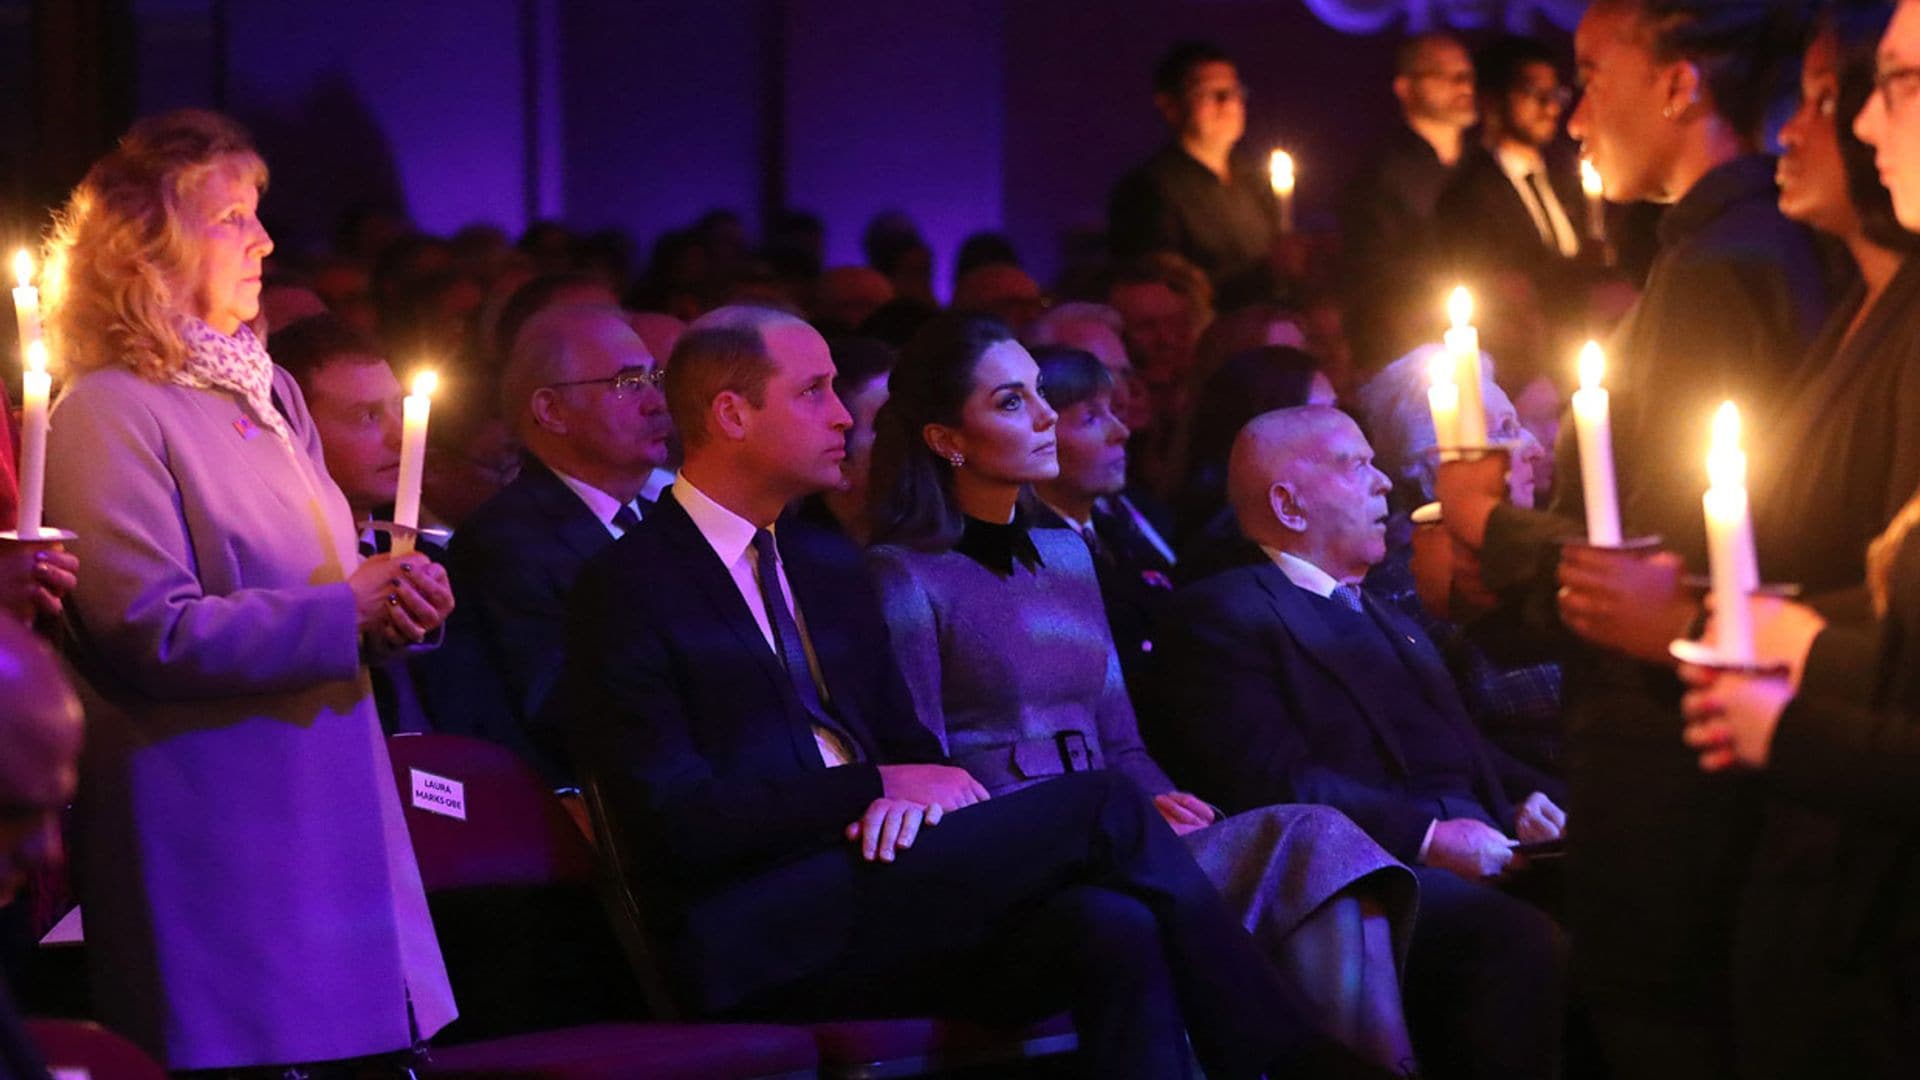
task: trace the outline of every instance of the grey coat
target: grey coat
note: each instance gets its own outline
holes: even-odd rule
[[[276,370],[275,389],[293,428],[291,444],[266,429],[236,395],[159,383],[115,367],[76,377],[54,409],[48,451],[47,520],[79,534],[80,582],[70,599],[71,656],[82,680],[89,722],[79,799],[76,868],[86,919],[94,995],[104,1018],[178,1070],[334,1059],[397,1050],[410,1044],[409,1003],[423,1035],[437,1030],[456,1015],[370,692],[347,575],[358,562],[350,511],[323,466],[319,441],[294,380]]]

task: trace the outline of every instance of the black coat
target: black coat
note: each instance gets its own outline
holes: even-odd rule
[[[1439,653],[1416,623],[1374,601],[1366,601],[1416,685],[1385,686],[1395,673],[1377,667],[1362,643],[1329,620],[1316,598],[1291,582],[1279,567],[1269,561],[1223,571],[1175,592],[1155,652],[1160,700],[1148,714],[1148,747],[1182,785],[1234,812],[1275,803],[1323,803],[1342,810],[1394,856],[1413,863],[1431,821],[1472,815],[1512,832],[1514,802],[1537,790],[1559,800],[1561,784],[1492,747],[1475,729]],[[1458,789],[1443,791],[1433,786],[1435,763],[1417,749],[1441,741],[1463,748],[1470,764]],[[1462,814],[1470,801],[1480,812]]]

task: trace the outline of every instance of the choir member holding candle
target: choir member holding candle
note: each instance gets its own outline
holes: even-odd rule
[[[1911,87],[1875,94],[1875,71],[1920,63],[1920,7],[1903,2],[1884,44],[1878,39],[1890,13],[1882,7],[1828,13],[1801,65],[1802,104],[1781,132],[1780,209],[1842,241],[1862,279],[1819,336],[1777,426],[1780,450],[1767,455],[1755,441],[1755,521],[1762,567],[1806,587],[1807,605],[1758,598],[1747,605],[1757,660],[1786,666],[1784,678],[1688,671],[1697,688],[1685,701],[1686,740],[1708,770],[1764,768],[1769,772],[1767,826],[1746,881],[1735,936],[1736,1028],[1743,1076],[1909,1076],[1920,966],[1908,935],[1916,894],[1910,869],[1920,726],[1916,616],[1920,616],[1919,501],[1900,508],[1920,483],[1920,325],[1912,318],[1920,293],[1909,228],[1920,228],[1920,134]],[[1729,620],[1717,613],[1706,637],[1716,638]],[[1864,543],[1892,518],[1879,540]]]
[[[1771,160],[1757,152],[1774,74],[1798,50],[1793,28],[1764,0],[1596,0],[1585,12],[1574,39],[1584,92],[1568,124],[1615,200],[1668,203],[1660,228],[1661,247],[1642,295],[1607,345],[1608,389],[1621,523],[1626,536],[1659,535],[1672,554],[1655,557],[1583,546],[1562,551],[1558,540],[1584,537],[1582,469],[1563,458],[1548,512],[1501,506],[1497,462],[1444,463],[1437,484],[1447,528],[1479,554],[1487,584],[1505,595],[1530,597],[1576,635],[1564,645],[1572,803],[1593,810],[1569,839],[1567,917],[1580,956],[1575,961],[1602,1053],[1616,1074],[1648,1077],[1726,1075],[1732,1071],[1725,1030],[1730,1001],[1730,917],[1746,854],[1735,787],[1700,774],[1672,734],[1680,687],[1665,649],[1698,614],[1697,604],[1678,590],[1681,567],[1707,569],[1698,464],[1706,422],[1722,399],[1736,396],[1754,419],[1750,443],[1775,451],[1764,424],[1825,311],[1825,282],[1809,235],[1779,215]]]
[[[422,639],[453,607],[443,573],[421,556],[358,558],[351,512],[325,469],[317,436],[296,382],[275,366],[245,323],[257,314],[262,262],[273,246],[256,213],[267,170],[242,131],[219,114],[188,110],[143,120],[82,180],[59,215],[45,281],[48,344],[70,378],[53,414],[47,453],[46,517],[80,535],[74,546],[88,567],[66,608],[89,721],[76,823],[94,1000],[103,1018],[177,1071],[282,1066],[402,1053],[455,1015],[381,735],[365,660]]]

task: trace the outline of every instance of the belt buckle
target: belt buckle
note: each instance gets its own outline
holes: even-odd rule
[[[1085,735],[1078,731],[1067,731],[1055,734],[1055,739],[1063,766],[1066,772],[1071,773],[1089,771],[1092,767]]]

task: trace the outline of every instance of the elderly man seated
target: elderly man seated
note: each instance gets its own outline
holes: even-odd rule
[[[1410,513],[1434,500],[1435,435],[1428,398],[1431,365],[1443,347],[1429,344],[1414,350],[1376,374],[1356,396],[1381,469],[1392,479],[1387,555],[1366,577],[1366,590],[1418,620],[1441,649],[1477,724],[1498,746],[1531,765],[1559,774],[1562,769],[1562,670],[1548,642],[1526,624],[1515,604],[1500,605],[1481,584],[1478,560],[1471,550],[1451,539],[1437,521],[1415,526]],[[1532,508],[1540,494],[1535,485],[1549,456],[1522,420],[1483,356],[1482,392],[1490,441],[1507,449],[1513,466],[1508,471],[1508,498],[1516,506]]]
[[[1147,742],[1178,780],[1231,813],[1276,802],[1321,802],[1343,811],[1419,876],[1423,899],[1406,970],[1409,1017],[1422,1062],[1473,1061],[1476,1075],[1551,1075],[1560,1023],[1560,938],[1549,916],[1498,887],[1506,878],[1528,876],[1515,843],[1558,840],[1566,818],[1555,802],[1558,783],[1491,746],[1476,730],[1436,649],[1418,624],[1361,592],[1357,584],[1384,555],[1389,479],[1373,465],[1373,451],[1353,420],[1333,407],[1306,406],[1267,413],[1248,423],[1235,441],[1229,467],[1229,493],[1241,530],[1267,554],[1265,561],[1224,571],[1177,592],[1160,622],[1158,707],[1152,710]]]

